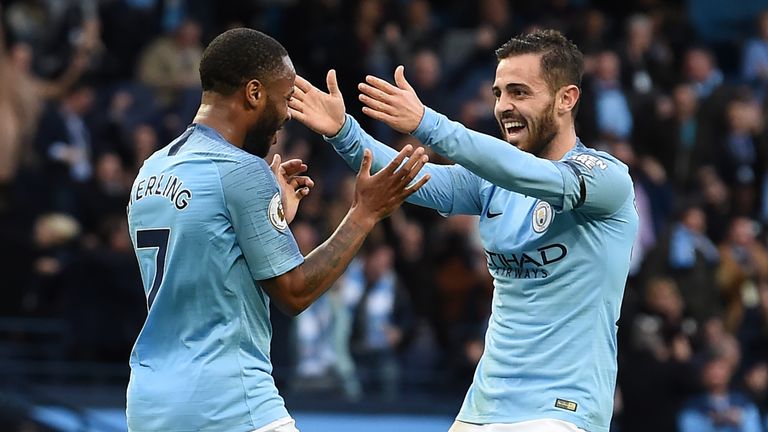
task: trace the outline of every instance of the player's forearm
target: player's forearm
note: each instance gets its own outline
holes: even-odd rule
[[[457,122],[451,121],[445,116],[427,108],[420,124],[413,134],[418,139],[439,153],[455,161],[480,177],[505,189],[542,199],[559,206],[563,197],[563,175],[553,162],[538,158],[517,148],[502,140],[469,129]]]
[[[303,310],[329,289],[336,280],[340,277],[356,254],[377,221],[372,217],[352,208],[342,222],[330,237],[306,256],[305,261],[300,267],[302,275],[302,283],[296,285],[292,293],[295,305],[299,311]]]
[[[351,115],[347,115],[346,120],[341,130],[333,137],[324,136],[325,140],[332,144],[335,150],[344,160],[348,165],[356,171],[359,169],[363,157],[364,149],[369,148],[373,154],[373,163],[371,169],[372,173],[377,172],[384,167],[398,154],[395,150],[376,140],[365,132]]]
[[[345,161],[351,167],[356,171],[359,169],[365,148],[371,150],[373,155],[372,172],[377,172],[384,167],[397,155],[397,151],[375,139],[364,131],[352,116],[347,115],[345,123],[337,135],[333,137],[323,137],[332,144],[335,150]],[[419,178],[428,173],[432,179],[406,201],[424,207],[432,208],[442,212],[449,212],[452,207],[452,203],[454,190],[450,174],[443,167],[428,163],[421,171]]]

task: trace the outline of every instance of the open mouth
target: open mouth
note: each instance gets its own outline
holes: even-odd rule
[[[525,122],[517,120],[504,120],[502,123],[505,130],[508,136],[513,136],[525,129],[526,125]]]

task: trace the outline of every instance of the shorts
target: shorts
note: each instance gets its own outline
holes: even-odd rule
[[[574,424],[560,420],[550,419],[539,419],[535,420],[512,423],[501,423],[479,424],[467,423],[456,420],[448,432],[585,432],[574,425]]]

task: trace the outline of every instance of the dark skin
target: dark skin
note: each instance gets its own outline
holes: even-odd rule
[[[370,174],[372,154],[366,150],[356,181],[353,202],[345,218],[329,238],[305,257],[304,263],[277,277],[259,281],[261,286],[280,310],[288,315],[295,316],[305,309],[326,291],[345,270],[374,226],[400,206],[404,200],[423,186],[430,177],[425,176],[409,187],[427,161],[423,148],[414,149],[407,145],[388,166],[374,175]],[[217,130],[227,141],[240,148],[258,131],[267,137],[255,137],[274,143],[277,130],[289,119],[288,102],[292,96],[295,73],[286,56],[286,72],[268,83],[250,80],[233,94],[228,96],[204,91],[200,107],[194,121]],[[310,179],[296,175],[307,168],[301,161],[289,161],[281,164],[277,155],[271,166],[283,191],[283,200],[286,219],[290,222],[295,214],[300,199],[308,193],[313,184]],[[265,123],[273,125],[274,131],[266,130]]]

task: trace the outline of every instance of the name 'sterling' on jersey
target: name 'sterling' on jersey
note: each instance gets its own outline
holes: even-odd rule
[[[554,244],[543,246],[531,252],[513,253],[508,253],[504,254],[495,252],[485,251],[489,270],[495,275],[527,279],[548,277],[552,270],[547,270],[548,265],[559,261],[565,258],[567,254],[567,249],[564,244]]]
[[[179,178],[173,175],[160,174],[159,176],[153,175],[149,177],[138,179],[135,183],[135,188],[130,195],[129,207],[137,201],[149,196],[161,196],[166,198],[175,206],[177,210],[182,210],[187,207],[192,197],[192,192],[183,186],[183,181]]]

